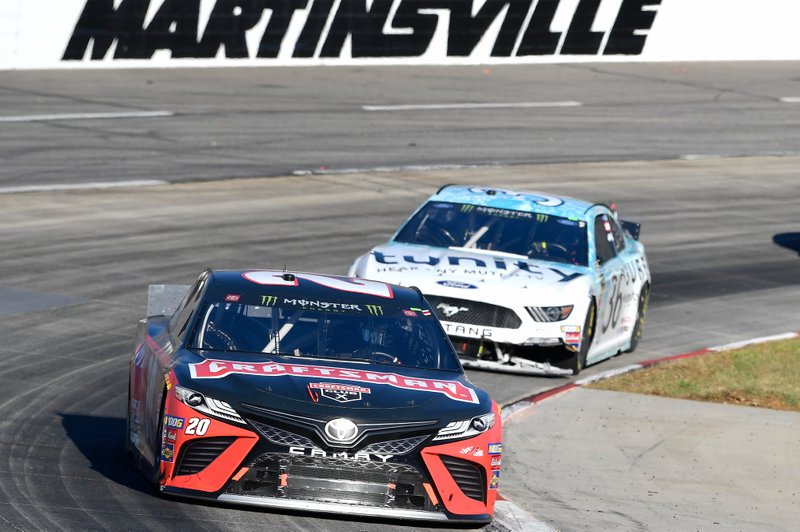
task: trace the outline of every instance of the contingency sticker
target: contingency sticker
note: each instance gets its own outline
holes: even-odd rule
[[[500,470],[492,470],[491,473],[491,477],[489,485],[489,489],[496,490],[498,489],[500,477]]]

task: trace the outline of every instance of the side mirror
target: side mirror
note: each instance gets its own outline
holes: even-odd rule
[[[639,240],[641,224],[636,222],[624,220],[620,222],[623,231],[635,240]]]

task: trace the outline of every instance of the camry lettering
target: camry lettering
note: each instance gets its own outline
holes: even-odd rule
[[[475,404],[480,403],[474,390],[457,381],[413,378],[394,373],[348,369],[335,367],[276,363],[256,364],[207,359],[199,363],[189,364],[190,374],[193,379],[218,379],[233,374],[240,374],[270,377],[291,375],[338,380],[374,383],[407,390],[440,393],[453,400]]]
[[[351,454],[344,452],[327,452],[318,448],[307,448],[296,446],[289,446],[289,454],[300,456],[304,456],[324,458],[339,458],[347,460],[371,462],[373,457],[379,461],[385,463],[395,455],[384,455],[372,453],[358,452]]]

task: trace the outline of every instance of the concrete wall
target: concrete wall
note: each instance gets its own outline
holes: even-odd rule
[[[105,68],[136,67],[385,64],[461,64],[800,59],[800,32],[794,28],[800,12],[799,0],[1,0],[0,5],[0,69]]]

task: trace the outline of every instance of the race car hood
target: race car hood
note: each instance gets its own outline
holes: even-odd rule
[[[445,287],[468,290],[480,289],[503,290],[514,292],[521,289],[550,290],[563,290],[566,285],[585,276],[587,268],[564,263],[534,260],[514,255],[496,252],[441,248],[406,244],[391,243],[375,248],[368,254],[360,258],[353,273],[361,277],[417,287],[425,293],[441,293]]]
[[[400,421],[439,418],[442,412],[448,412],[450,419],[460,419],[482,414],[491,410],[491,402],[487,393],[471,384],[463,373],[446,371],[422,370],[393,365],[356,363],[288,357],[278,357],[266,362],[263,357],[246,359],[243,354],[235,359],[222,353],[202,351],[202,358],[194,356],[175,370],[181,385],[227,403],[236,408],[241,405],[258,407],[298,415],[309,415],[322,418],[346,416],[363,419]]]

